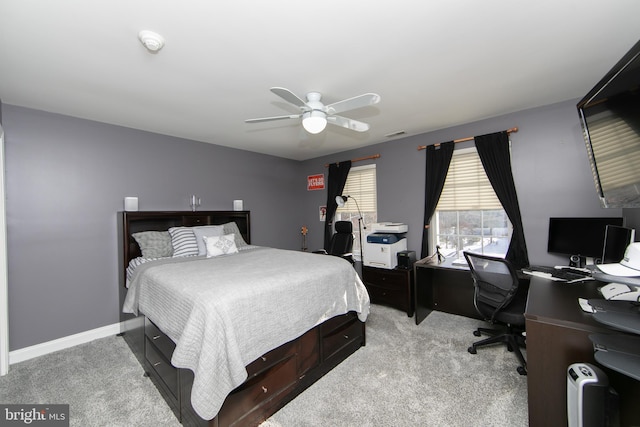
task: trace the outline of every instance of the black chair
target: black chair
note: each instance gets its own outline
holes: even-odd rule
[[[517,369],[518,373],[522,375],[527,375],[526,362],[520,348],[526,348],[524,332],[525,328],[525,321],[524,314],[526,303],[526,297],[524,292],[518,293],[520,282],[515,268],[505,259],[467,252],[463,252],[470,268],[474,283],[474,304],[478,313],[487,321],[493,324],[501,325],[501,329],[478,328],[473,334],[478,337],[485,333],[491,337],[474,343],[468,349],[469,353],[476,354],[477,347],[499,343],[505,343],[508,350],[514,352],[520,364]]]
[[[355,264],[352,253],[354,239],[352,223],[349,221],[336,221],[334,225],[335,233],[332,235],[328,251],[324,250],[315,251],[312,253],[321,253],[341,257],[353,264]]]

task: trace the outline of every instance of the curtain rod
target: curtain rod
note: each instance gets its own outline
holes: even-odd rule
[[[455,143],[464,142],[474,140],[474,137],[468,137],[459,139],[452,141]],[[518,131],[518,127],[514,127],[507,130],[506,131],[508,134],[517,132]],[[417,150],[422,150],[426,149],[427,145],[422,145],[424,146],[418,146]],[[437,143],[433,144],[429,144],[436,146],[436,147],[440,145],[440,143]]]
[[[363,157],[358,158],[354,159],[351,160],[352,163],[355,162],[366,160],[375,159],[379,158],[382,156],[379,154],[374,154],[374,155]],[[329,167],[331,165],[329,164],[325,164],[325,167]],[[339,162],[335,162],[335,164],[339,164]]]

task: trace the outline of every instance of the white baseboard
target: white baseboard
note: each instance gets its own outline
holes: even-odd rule
[[[9,365],[14,364],[57,351],[73,347],[77,345],[82,344],[98,339],[118,334],[122,331],[120,323],[115,324],[109,325],[80,333],[68,336],[47,342],[9,352]]]

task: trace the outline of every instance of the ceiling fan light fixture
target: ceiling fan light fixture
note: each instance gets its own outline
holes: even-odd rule
[[[317,110],[313,110],[307,112],[303,114],[302,124],[304,128],[308,133],[313,134],[317,134],[321,132],[325,129],[327,124],[326,113]]]

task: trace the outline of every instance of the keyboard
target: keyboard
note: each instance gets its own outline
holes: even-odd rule
[[[568,282],[578,282],[587,280],[591,280],[591,271],[587,269],[573,268],[569,267],[559,268],[543,266],[530,266],[529,268],[523,269],[523,272],[535,275],[536,272],[547,274],[556,280],[562,280]]]

